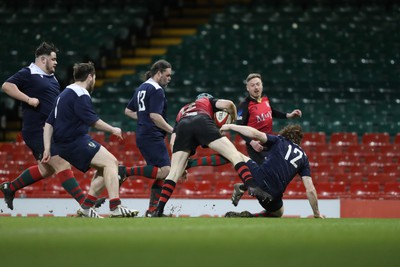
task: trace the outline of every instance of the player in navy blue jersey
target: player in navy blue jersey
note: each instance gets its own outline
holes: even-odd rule
[[[172,67],[170,63],[164,60],[159,60],[153,64],[149,71],[145,72],[145,82],[140,85],[135,91],[125,110],[125,114],[132,119],[137,120],[136,139],[136,143],[147,165],[140,167],[135,167],[127,168],[126,172],[128,176],[141,174],[147,177],[155,180],[152,186],[150,196],[149,207],[146,212],[146,216],[156,208],[161,191],[163,181],[170,171],[170,158],[165,141],[166,134],[171,134],[174,128],[168,123],[167,116],[167,99],[165,95],[164,89],[171,80],[172,71]]]
[[[57,54],[58,50],[54,45],[44,42],[38,46],[35,52],[35,62],[17,72],[6,81],[2,86],[3,91],[13,98],[22,102],[23,118],[22,136],[25,143],[31,150],[38,164],[30,167],[24,171],[16,178],[10,182],[6,182],[0,185],[0,189],[4,195],[5,201],[8,207],[13,210],[13,201],[16,191],[40,180],[56,174],[65,190],[81,204],[83,203],[85,197],[82,190],[74,177],[70,164],[59,156],[55,151],[52,151],[52,156],[46,164],[41,162],[43,151],[43,128],[46,120],[60,91],[60,86],[54,74],[57,64]],[[100,203],[105,201],[100,199]]]
[[[269,194],[263,191],[256,185],[248,168],[244,162],[241,155],[227,137],[222,135],[214,120],[214,114],[221,109],[229,113],[233,121],[236,120],[237,114],[236,107],[232,101],[223,99],[214,98],[208,94],[200,94],[195,101],[182,107],[177,116],[174,131],[171,137],[171,144],[173,148],[173,152],[171,162],[171,169],[163,184],[161,195],[157,208],[151,215],[154,217],[160,217],[164,216],[163,212],[166,204],[175,189],[176,183],[180,177],[184,174],[189,156],[194,154],[198,146],[208,147],[217,152],[232,163],[240,178],[249,187],[249,194],[256,197],[261,201],[268,202],[270,198]]]
[[[260,205],[265,209],[263,212],[254,214],[246,211],[240,213],[234,212],[229,212],[224,216],[229,217],[282,217],[284,210],[282,198],[285,190],[288,185],[297,174],[299,174],[304,184],[308,199],[312,209],[315,218],[323,218],[324,216],[320,214],[318,207],[317,193],[312,181],[308,157],[299,145],[303,137],[303,133],[300,125],[296,124],[286,126],[280,131],[278,136],[266,134],[248,126],[244,126],[229,124],[221,126],[221,131],[227,131],[232,130],[250,138],[257,140],[269,148],[269,152],[263,163],[259,165],[248,157],[242,154],[243,159],[246,163],[258,185],[266,192],[272,196],[272,200],[268,203],[260,201]],[[232,199],[234,205],[237,205],[246,188],[241,184],[235,184]]]
[[[133,217],[137,215],[138,211],[128,209],[122,206],[119,196],[118,167],[118,160],[107,149],[91,138],[88,134],[90,126],[99,130],[108,132],[122,138],[121,129],[110,125],[100,119],[98,115],[94,111],[90,95],[94,88],[96,75],[94,64],[90,62],[88,63],[80,63],[74,65],[73,72],[75,83],[66,87],[56,100],[54,107],[51,112],[46,121],[44,131],[44,150],[42,162],[47,163],[51,158],[51,149],[54,147],[61,157],[65,159],[82,172],[86,172],[91,166],[97,170],[91,184],[88,195],[78,211],[78,215],[86,217],[92,217],[97,218],[101,217],[97,213],[93,208],[94,201],[93,196],[98,196],[101,192],[97,186],[100,182],[107,190],[110,201],[110,217]],[[50,144],[53,138],[54,144]]]

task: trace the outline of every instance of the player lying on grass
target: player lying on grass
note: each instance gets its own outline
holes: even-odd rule
[[[263,163],[259,165],[245,155],[241,154],[255,181],[263,190],[272,196],[272,201],[268,202],[260,201],[260,205],[266,210],[253,214],[247,211],[239,212],[227,212],[225,217],[281,217],[284,212],[284,208],[282,199],[285,189],[297,174],[300,175],[305,187],[307,196],[315,218],[325,218],[320,213],[318,205],[317,193],[312,181],[308,157],[300,146],[303,135],[301,126],[297,124],[284,127],[280,132],[278,136],[266,134],[248,126],[242,126],[231,124],[226,124],[221,127],[221,131],[227,131],[231,130],[258,141],[269,149],[269,152]],[[235,184],[232,199],[232,204],[236,207],[240,199],[246,190],[246,184]]]

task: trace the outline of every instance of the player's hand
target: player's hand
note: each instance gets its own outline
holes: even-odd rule
[[[291,113],[288,113],[287,118],[291,118],[289,119],[300,117],[302,116],[302,111],[298,109],[293,110]]]
[[[256,151],[259,152],[263,151],[263,147],[260,143],[259,141],[253,140],[250,143],[251,147]]]
[[[122,134],[122,130],[121,129],[117,127],[113,127],[112,134],[118,136],[119,138],[119,139],[123,140]]]
[[[31,106],[36,108],[40,103],[39,99],[35,98],[28,98],[27,104]]]
[[[44,163],[48,163],[51,157],[50,152],[47,150],[46,149],[43,153],[43,156],[41,162]]]
[[[318,218],[325,219],[325,216],[320,214],[314,214],[314,218]]]

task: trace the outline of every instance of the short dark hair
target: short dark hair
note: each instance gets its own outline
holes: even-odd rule
[[[303,138],[303,134],[302,127],[298,124],[289,124],[279,131],[279,135],[280,135],[286,138],[296,144],[300,145],[301,141]]]
[[[59,51],[52,43],[42,42],[37,48],[35,52],[35,56],[36,58],[43,55],[50,55],[52,52],[57,53]]]
[[[146,72],[144,76],[146,80],[152,77],[159,71],[161,71],[162,74],[167,68],[172,68],[171,64],[165,60],[157,60],[152,66],[150,70]]]
[[[90,62],[86,63],[75,63],[73,67],[73,73],[74,81],[78,81],[82,82],[86,80],[89,74],[95,75],[95,70],[94,63]]]

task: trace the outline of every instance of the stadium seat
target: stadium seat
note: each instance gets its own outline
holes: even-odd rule
[[[345,183],[341,182],[327,182],[323,183],[319,183],[315,186],[319,198],[336,198],[345,197],[349,194],[347,192]]]
[[[353,198],[375,198],[379,197],[380,193],[380,186],[378,182],[354,182],[350,184],[350,193]]]
[[[342,164],[353,163],[359,163],[359,157],[356,156],[352,154],[346,153],[347,154],[332,155],[330,158],[331,162],[336,165]]]
[[[189,180],[180,184],[179,192],[179,196],[200,198],[210,196],[212,193],[212,189],[211,182],[209,181],[191,181]]]
[[[394,199],[399,199],[400,195],[400,182],[388,182],[384,184],[383,193],[385,198]]]
[[[381,186],[385,183],[390,182],[395,182],[400,181],[400,179],[398,176],[388,173],[370,173],[367,178],[368,182],[378,182]]]
[[[387,164],[383,165],[383,173],[394,175],[400,177],[400,165],[397,163],[390,163],[392,164]]]
[[[348,186],[353,182],[362,182],[366,181],[363,174],[355,172],[356,173],[349,173],[335,174],[333,177],[334,182],[338,182],[343,183],[347,186]]]
[[[302,142],[301,146],[304,146],[326,144],[326,136],[325,132],[305,132],[303,136]]]
[[[398,133],[396,133],[394,140],[394,144],[396,144],[400,145],[400,132]]]
[[[386,145],[390,143],[390,135],[387,133],[381,133],[378,132],[374,133],[364,133],[362,136],[362,143],[365,144],[372,146],[375,146]]]
[[[311,176],[314,183],[315,184],[317,184],[323,182],[328,182],[333,180],[333,175],[329,172],[312,172]]]
[[[146,193],[147,186],[145,182],[141,179],[137,178],[133,179],[129,179],[123,183],[120,189],[120,193],[121,197],[132,198],[142,197],[146,197],[147,195],[147,191]]]
[[[230,197],[233,191],[233,186],[235,182],[236,181],[222,180],[220,181],[216,181],[215,184],[214,190],[214,194],[218,196]]]
[[[294,181],[290,182],[286,189],[284,193],[284,198],[295,198],[293,199],[302,198],[307,198],[305,188],[303,182],[292,180]]]
[[[330,140],[330,144],[334,144],[337,146],[348,146],[354,144],[358,144],[358,135],[354,132],[335,132],[331,134]]]

